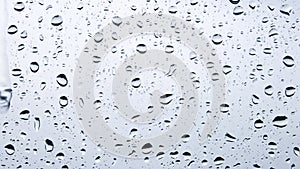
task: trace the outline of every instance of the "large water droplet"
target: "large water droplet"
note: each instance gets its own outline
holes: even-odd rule
[[[238,4],[240,1],[241,0],[228,0],[233,4]]]
[[[112,19],[112,23],[117,26],[121,25],[122,23],[122,18],[121,18],[118,16],[114,16]]]
[[[103,34],[99,32],[97,32],[94,36],[94,40],[96,43],[100,43],[103,39]]]
[[[39,69],[39,64],[36,62],[31,62],[30,65],[30,70],[34,73],[36,73]]]
[[[15,6],[14,4],[14,9],[19,12],[22,12],[20,11],[24,10],[25,6],[23,2],[16,2]]]
[[[233,14],[236,15],[240,15],[244,12],[243,7],[239,6],[236,6],[233,11]]]
[[[151,143],[147,143],[143,145],[142,148],[142,152],[145,154],[149,154],[152,150],[153,147]]]
[[[287,116],[283,115],[279,115],[275,117],[272,122],[273,122],[273,126],[281,128],[286,127],[288,123],[288,120]]]
[[[221,44],[223,40],[222,41],[222,36],[219,34],[214,34],[212,37],[212,42],[216,45]]]
[[[292,7],[287,4],[285,4],[281,6],[280,11],[281,13],[289,16],[292,11]]]
[[[49,152],[53,151],[54,148],[54,144],[53,143],[50,139],[46,139],[45,142],[45,148],[47,152]]]
[[[257,119],[254,123],[254,127],[257,129],[261,129],[264,125],[264,123],[261,119]]]
[[[9,155],[13,155],[15,151],[15,149],[13,145],[12,144],[8,144],[4,146],[5,152]]]
[[[56,81],[61,87],[65,87],[68,83],[68,82],[67,78],[65,74],[60,74],[56,77]]]
[[[296,91],[296,88],[292,86],[290,86],[286,88],[285,91],[285,95],[288,97],[290,97],[294,95]]]
[[[64,107],[68,105],[68,98],[65,96],[61,96],[59,100],[59,103],[61,107]]]
[[[7,34],[15,34],[18,30],[17,26],[15,25],[10,25],[8,28],[7,32],[9,33]]]
[[[56,15],[52,18],[51,23],[53,26],[58,26],[62,24],[63,22],[63,20],[61,16],[60,15]]]
[[[141,82],[140,78],[136,78],[132,79],[131,83],[132,87],[137,88],[141,86]]]
[[[291,56],[288,55],[284,57],[283,60],[284,65],[288,67],[293,67],[294,65],[294,60],[292,56]]]
[[[136,48],[137,52],[138,52],[142,54],[146,53],[147,49],[146,45],[144,44],[138,44]]]
[[[271,96],[273,93],[273,89],[272,85],[269,85],[265,87],[264,91],[266,95]]]
[[[222,165],[224,162],[225,161],[223,157],[219,156],[220,157],[216,157],[214,160],[215,165]]]
[[[30,116],[30,111],[28,110],[24,110],[20,112],[20,119],[24,120],[28,120]]]

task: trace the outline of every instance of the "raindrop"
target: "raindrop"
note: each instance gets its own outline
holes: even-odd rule
[[[264,91],[266,95],[271,96],[273,93],[273,87],[270,85],[269,85],[265,87]]]
[[[40,118],[39,117],[35,117],[34,120],[34,127],[36,131],[39,131],[40,127]]]
[[[272,52],[271,48],[267,47],[268,48],[264,48],[263,51],[264,54],[271,54]]]
[[[14,9],[19,12],[22,12],[20,11],[24,10],[25,6],[23,2],[18,2],[14,5]]]
[[[103,34],[99,32],[97,32],[94,36],[94,40],[96,43],[100,43],[103,39]]]
[[[50,139],[46,139],[45,142],[45,148],[47,152],[49,152],[53,151],[54,148],[54,144],[53,143]]]
[[[278,35],[278,31],[274,28],[272,28],[269,32],[269,37],[276,36],[274,35]]]
[[[134,78],[131,82],[132,87],[137,88],[141,86],[141,82],[140,78]]]
[[[221,104],[220,107],[220,111],[223,113],[227,113],[229,110],[229,105],[225,103],[223,104]]]
[[[65,155],[63,154],[65,153],[60,152],[56,154],[56,160],[63,160]]]
[[[160,97],[160,103],[164,105],[166,105],[170,103],[171,103],[172,99],[173,100],[172,96],[174,95],[172,94],[166,93],[168,94],[165,94],[161,96]]]
[[[249,55],[253,56],[256,55],[256,50],[254,48],[250,48],[249,51]]]
[[[219,156],[220,157],[216,157],[214,160],[215,165],[222,165],[224,162],[225,161],[224,158]]]
[[[286,88],[285,91],[285,95],[288,97],[290,97],[294,95],[296,91],[296,88],[292,86],[290,86]]]
[[[287,116],[283,115],[279,115],[275,117],[272,122],[273,122],[273,126],[281,128],[286,127],[288,123],[288,120]]]
[[[39,64],[36,62],[31,62],[30,65],[30,70],[34,73],[36,73],[39,69]]]
[[[56,77],[56,81],[61,87],[65,87],[68,83],[68,82],[67,78],[65,74],[60,74]]]
[[[224,65],[223,68],[223,73],[226,75],[230,73],[231,71],[232,73],[232,67],[229,65]]]
[[[294,60],[292,56],[291,56],[288,55],[284,57],[283,60],[284,65],[288,67],[293,67],[294,65]]]
[[[59,105],[60,103],[61,107],[64,107],[68,105],[68,98],[65,96],[61,96],[59,100]]]
[[[261,119],[257,119],[254,123],[254,127],[257,129],[261,129],[264,125],[264,123]]]
[[[175,6],[170,6],[168,11],[169,11],[170,14],[174,14],[177,13],[177,7]]]
[[[233,4],[238,4],[240,1],[241,0],[228,0]]]
[[[112,23],[117,26],[121,25],[122,23],[122,18],[121,18],[118,16],[114,16],[112,19]]]
[[[13,145],[11,144],[7,144],[6,146],[5,144],[4,150],[5,148],[5,152],[9,155],[13,155],[15,151],[15,149]]]
[[[241,15],[244,11],[242,7],[240,6],[236,6],[233,10],[233,14],[236,15]]]
[[[63,20],[61,16],[60,15],[56,15],[52,18],[51,23],[53,26],[58,26],[62,24],[63,22]]]
[[[212,37],[212,42],[216,45],[217,45],[221,44],[223,40],[222,41],[222,36],[219,34],[214,34]]]
[[[10,89],[1,89],[0,92],[0,114],[5,113],[7,113],[10,106],[10,102],[12,97],[12,90]]]
[[[253,94],[252,97],[252,103],[254,104],[258,104],[260,101],[260,99],[257,95]]]
[[[174,47],[171,45],[167,45],[165,48],[165,52],[167,53],[171,53],[174,52]]]
[[[20,119],[24,120],[28,120],[30,116],[30,111],[28,110],[24,110],[20,112]]]
[[[138,44],[136,48],[137,51],[142,54],[146,53],[147,49],[146,45],[144,44]]]
[[[77,6],[78,11],[79,10],[82,10],[84,6],[83,2],[79,2]]]
[[[8,32],[7,30],[8,34],[15,34],[18,30],[17,26],[13,25],[10,25],[8,28]]]
[[[292,10],[292,9],[289,5],[285,4],[281,6],[280,11],[281,13],[289,16]]]
[[[300,157],[300,151],[299,147],[294,147],[293,150],[294,154],[299,157]]]
[[[152,150],[153,147],[151,143],[147,143],[143,145],[142,148],[142,152],[145,154],[149,154]]]
[[[228,142],[235,142],[236,141],[236,137],[229,133],[226,133],[225,135],[227,143]]]

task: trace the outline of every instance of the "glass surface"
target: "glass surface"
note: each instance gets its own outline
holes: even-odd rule
[[[190,0],[182,1],[170,0],[166,1],[140,0],[71,1],[29,0],[0,0],[1,35],[0,62],[0,122],[2,126],[0,144],[0,164],[2,168],[114,168],[118,169],[133,168],[271,168],[300,168],[300,141],[299,137],[300,117],[300,67],[300,4],[297,0],[277,1],[241,0],[205,1]]]

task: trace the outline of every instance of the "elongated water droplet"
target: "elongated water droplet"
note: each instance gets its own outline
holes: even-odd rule
[[[67,86],[68,82],[67,78],[65,74],[59,74],[56,78],[56,82],[62,87],[63,87]]]
[[[287,116],[283,115],[279,115],[275,117],[272,122],[273,122],[273,126],[281,128],[286,127],[288,123],[288,120]]]
[[[288,67],[293,67],[294,65],[294,60],[292,56],[291,56],[288,55],[284,57],[283,60],[284,65]]]
[[[8,28],[7,32],[9,33],[7,34],[11,34],[11,35],[16,33],[18,30],[17,26],[13,25],[10,25]]]
[[[9,155],[13,155],[15,151],[15,149],[13,145],[12,144],[8,144],[4,146],[5,152]]]
[[[54,26],[58,26],[62,24],[63,22],[63,20],[61,16],[59,15],[54,15],[56,16],[52,17],[51,24]]]
[[[23,2],[16,2],[15,6],[14,4],[14,9],[19,12],[22,12],[20,11],[24,10],[25,6]]]

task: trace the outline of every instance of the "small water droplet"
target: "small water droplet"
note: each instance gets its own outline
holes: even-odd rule
[[[137,88],[141,86],[141,79],[139,78],[136,78],[132,79],[131,83],[132,87]]]
[[[47,152],[49,152],[53,151],[54,147],[53,141],[49,140],[51,139],[46,139],[45,142],[45,148]]]
[[[19,12],[22,12],[20,11],[24,10],[25,6],[23,2],[16,2],[15,6],[14,4],[14,9]]]
[[[142,148],[142,152],[145,154],[149,154],[152,150],[153,147],[151,143],[147,143],[143,145]]]
[[[174,52],[174,48],[173,45],[167,45],[165,48],[165,52],[168,53],[173,53]]]
[[[100,43],[103,39],[103,34],[99,32],[97,32],[94,36],[94,40],[96,43]]]
[[[9,29],[7,31],[9,35],[10,33],[11,35],[16,33],[18,30],[18,29],[16,25],[11,25],[7,28]]]
[[[294,147],[293,150],[294,154],[299,157],[300,157],[300,151],[299,147]]]
[[[52,17],[51,24],[54,26],[58,26],[62,24],[63,22],[63,20],[61,16],[59,15],[54,15],[56,16]]]
[[[266,95],[271,96],[273,93],[273,89],[272,85],[269,85],[265,87],[264,91]]]
[[[169,11],[170,14],[174,14],[177,13],[177,7],[175,6],[170,6],[168,11]]]
[[[34,73],[36,73],[39,69],[39,64],[36,62],[31,62],[30,65],[30,70]]]
[[[56,160],[63,160],[65,156],[64,153],[60,152],[56,154]]]
[[[24,110],[20,112],[20,119],[24,120],[28,120],[30,116],[30,111],[28,110]]]
[[[35,117],[34,120],[34,129],[37,131],[39,131],[40,127],[41,122],[40,124],[40,118],[39,117]]]
[[[68,105],[68,98],[65,96],[61,96],[59,100],[59,105],[60,103],[61,107],[64,107]]]
[[[146,45],[144,44],[138,44],[136,48],[137,52],[138,52],[142,54],[146,53],[147,49]]]
[[[241,6],[236,6],[233,10],[233,14],[236,15],[242,15],[240,14],[244,13],[243,7]]]
[[[284,57],[283,60],[284,65],[288,67],[293,67],[294,65],[294,60],[292,56],[291,56],[288,55]]]
[[[217,45],[221,44],[223,40],[221,35],[219,34],[214,34],[212,37],[212,42],[216,45]]]
[[[252,97],[252,103],[254,104],[258,104],[260,101],[260,99],[257,95],[253,94]]]
[[[229,112],[229,105],[225,103],[224,103],[220,105],[220,110],[222,113],[226,113]]]
[[[231,71],[232,73],[232,67],[229,65],[224,65],[223,68],[223,73],[226,75],[230,73]]]
[[[112,19],[112,23],[117,26],[121,25],[122,23],[122,18],[121,18],[118,16],[114,16]]]
[[[214,160],[215,165],[222,165],[224,162],[225,161],[223,157],[219,156],[220,157],[216,157]]]
[[[264,126],[264,122],[260,119],[257,119],[256,121],[255,119],[254,126],[256,129],[260,129]]]
[[[238,4],[240,1],[241,0],[228,0],[233,4]]]
[[[292,11],[292,7],[287,4],[285,4],[281,6],[280,11],[281,13],[286,15],[290,16],[290,14]]]
[[[290,86],[286,88],[285,91],[285,95],[288,97],[290,97],[294,95],[296,91],[296,88],[292,86]]]

